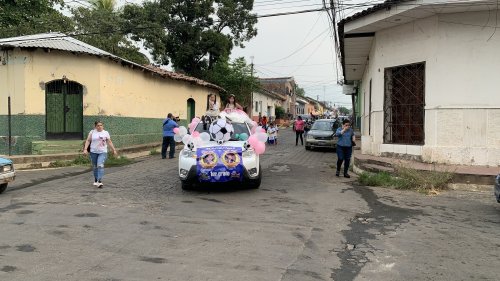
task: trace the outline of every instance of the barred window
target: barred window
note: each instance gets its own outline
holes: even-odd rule
[[[397,144],[424,145],[424,133],[425,101],[425,62],[394,67],[385,69],[384,86],[384,143]]]

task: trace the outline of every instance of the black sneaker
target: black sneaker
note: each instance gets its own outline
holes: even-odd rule
[[[340,176],[340,172],[337,171],[335,175],[337,176],[335,177],[339,177]]]
[[[346,178],[350,178],[350,175],[346,173],[347,174],[344,174],[345,179]]]
[[[170,159],[177,158],[174,156],[170,157],[168,158]]]

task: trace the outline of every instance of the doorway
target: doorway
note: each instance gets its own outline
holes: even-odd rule
[[[45,102],[46,106],[46,135],[47,139],[83,139],[83,86],[79,83],[66,80],[55,80],[46,84],[46,98]]]
[[[195,116],[195,103],[194,99],[190,98],[187,101],[187,122],[190,123],[191,121]]]

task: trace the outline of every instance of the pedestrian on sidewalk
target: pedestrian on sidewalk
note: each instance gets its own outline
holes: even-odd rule
[[[350,159],[352,154],[352,149],[355,138],[354,132],[352,128],[351,129],[351,124],[349,119],[344,119],[341,127],[337,128],[336,134],[339,138],[337,143],[336,150],[337,155],[338,159],[337,161],[336,176],[339,177],[342,164],[344,161],[344,177],[350,178],[348,171],[350,163]]]
[[[172,113],[168,113],[167,118],[164,120],[163,125],[163,137],[161,153],[162,159],[166,159],[167,146],[171,147],[170,148],[169,153],[169,159],[175,158],[174,153],[175,155],[175,142],[174,137],[175,133],[173,131],[174,128],[179,127],[177,123],[173,120],[173,116]]]
[[[296,147],[298,144],[298,140],[300,136],[301,145],[303,145],[303,136],[305,124],[301,116],[297,116],[297,118],[295,122],[294,123],[294,128],[296,135]]]
[[[107,158],[108,146],[112,149],[114,155],[116,156],[117,152],[111,140],[110,135],[106,130],[104,130],[103,122],[99,121],[95,121],[95,128],[89,132],[88,136],[84,145],[83,154],[86,155],[90,152],[90,157],[93,169],[94,181],[93,185],[99,187],[97,188],[102,188],[103,186],[102,180],[104,175],[104,164]]]

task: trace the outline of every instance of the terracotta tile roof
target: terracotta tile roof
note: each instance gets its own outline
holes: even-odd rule
[[[198,85],[215,89],[222,92],[226,91],[221,87],[203,80],[197,78],[174,72],[166,70],[153,66],[149,65],[145,65],[144,68],[150,71],[160,75],[163,77],[168,78],[175,80],[178,80],[190,82]]]
[[[46,33],[0,39],[0,48],[35,48],[50,49],[70,52],[75,53],[80,53],[102,57],[106,57],[120,63],[134,67],[140,68],[170,79],[184,81],[204,87],[215,89],[221,92],[226,91],[221,87],[210,83],[200,79],[182,74],[164,70],[153,66],[144,66],[122,58],[90,45],[76,39],[66,34],[54,32],[55,33]]]

